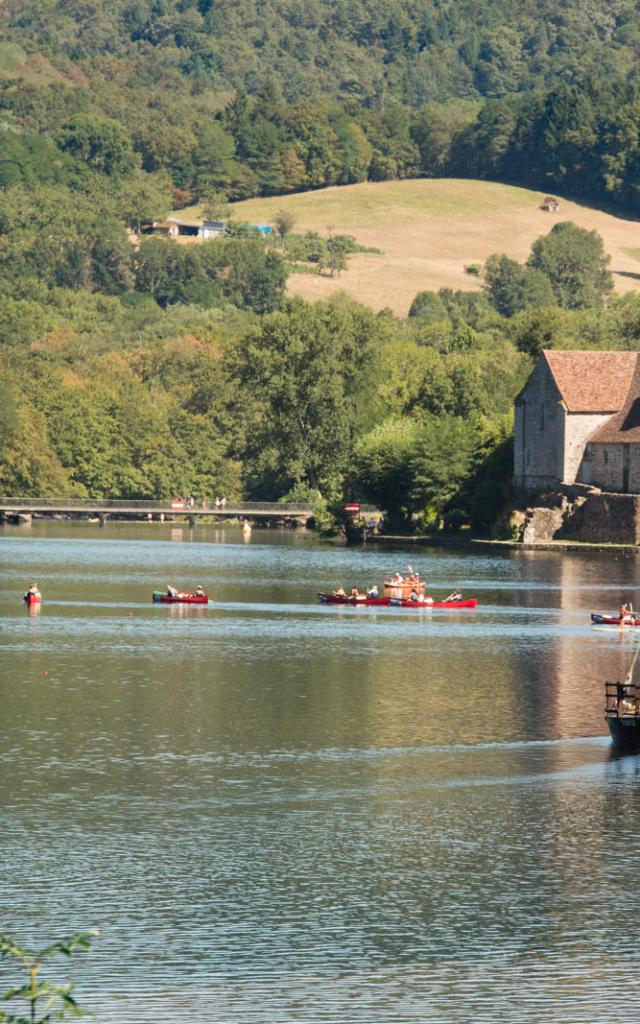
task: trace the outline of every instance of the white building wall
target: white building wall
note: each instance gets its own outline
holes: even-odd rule
[[[576,482],[591,483],[587,478],[593,471],[585,454],[585,449],[589,439],[599,427],[611,418],[611,413],[602,414],[592,413],[567,413],[565,427],[563,483],[571,484]]]

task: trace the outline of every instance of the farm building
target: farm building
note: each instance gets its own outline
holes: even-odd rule
[[[219,220],[209,220],[205,219],[202,224],[199,234],[201,238],[212,238],[224,236],[226,229],[226,222]]]
[[[551,196],[547,196],[541,204],[540,209],[544,211],[554,213],[558,211],[560,207],[560,203],[556,198]]]
[[[165,221],[144,225],[141,231],[142,234],[153,234],[173,238],[209,239],[225,236],[227,229],[227,221],[207,219],[200,222],[183,220],[176,218],[169,218]],[[254,232],[267,236],[273,233],[273,226],[261,224],[251,224],[247,226]]]
[[[517,485],[528,492],[575,482],[593,485],[607,491],[640,494],[640,356],[633,352],[561,351],[544,350],[529,380],[515,401],[514,454],[514,478]]]

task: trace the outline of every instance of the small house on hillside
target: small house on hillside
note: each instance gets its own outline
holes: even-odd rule
[[[226,222],[219,220],[210,220],[205,219],[203,222],[199,233],[201,238],[212,238],[224,236],[226,232]]]
[[[514,447],[514,477],[516,485],[530,491],[579,482],[596,485],[606,490],[640,493],[640,356],[634,352],[564,351],[544,350],[528,382],[515,401]]]
[[[540,207],[541,210],[548,212],[554,213],[558,211],[560,207],[560,203],[556,198],[551,196],[547,196],[543,201]]]

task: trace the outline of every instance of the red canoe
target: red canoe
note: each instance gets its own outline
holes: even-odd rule
[[[189,593],[179,593],[175,595],[169,595],[164,592],[153,592],[152,598],[154,603],[162,603],[171,604],[175,603],[204,605],[208,603],[209,599],[208,595],[196,595]]]
[[[389,603],[393,606],[416,609],[434,609],[432,608],[445,609],[474,608],[477,606],[477,599],[472,599],[457,601],[436,601],[426,600],[421,602],[403,598],[391,598]]]
[[[598,613],[591,613],[591,620],[593,624],[603,625],[628,626],[640,626],[640,617],[635,616],[626,616],[622,624],[619,616],[610,615]]]
[[[458,601],[438,601],[426,600],[421,602],[403,598],[380,597],[376,598],[341,596],[323,593],[318,593],[318,597],[321,603],[356,606],[388,606],[431,609],[436,608],[454,609],[459,608],[476,608],[478,599],[473,599]]]

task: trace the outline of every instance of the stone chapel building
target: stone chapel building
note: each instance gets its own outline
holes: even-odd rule
[[[527,491],[538,491],[566,484],[583,483],[611,492],[640,494],[640,354],[634,352],[574,351],[544,350],[528,382],[515,401],[514,451],[514,477],[516,485]]]

